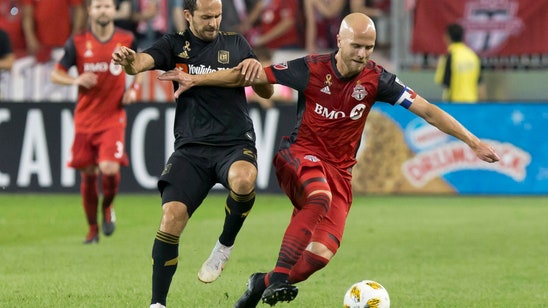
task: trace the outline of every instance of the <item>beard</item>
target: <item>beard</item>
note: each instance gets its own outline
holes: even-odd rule
[[[102,16],[97,19],[95,23],[100,26],[103,27],[105,27],[109,25],[112,21],[113,20],[105,16]]]

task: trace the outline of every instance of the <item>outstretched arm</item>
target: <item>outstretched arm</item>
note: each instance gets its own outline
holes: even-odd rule
[[[239,87],[252,85],[262,93],[257,92],[263,97],[267,98],[271,96],[273,92],[273,87],[268,82],[264,70],[260,64],[258,66],[248,59],[241,62],[237,67],[230,69],[222,70],[207,74],[191,75],[180,70],[170,70],[160,75],[157,79],[164,81],[172,81],[176,82],[180,85],[174,94],[176,99],[183,92],[194,86],[209,86],[232,87]]]
[[[121,65],[126,73],[132,75],[138,74],[138,73],[152,69],[155,65],[154,60],[149,54],[145,53],[137,52],[125,46],[121,46],[112,53],[112,59],[114,63]]]
[[[83,87],[89,89],[97,85],[97,75],[91,72],[86,72],[81,74],[76,77],[71,76],[65,71],[56,67],[52,71],[50,75],[50,79],[53,83],[63,85],[75,85]]]
[[[438,107],[430,103],[423,98],[417,95],[410,107],[409,110],[424,119],[429,123],[442,131],[459,139],[464,142],[476,153],[477,157],[487,162],[492,163],[500,160],[499,157],[491,146],[483,142],[468,130],[459,122],[449,114]]]

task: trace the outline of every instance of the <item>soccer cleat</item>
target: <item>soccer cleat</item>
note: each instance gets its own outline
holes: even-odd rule
[[[268,304],[273,307],[276,303],[285,301],[288,302],[292,301],[296,297],[298,293],[298,289],[296,286],[292,285],[287,281],[279,281],[273,283],[266,288],[262,295],[262,302]]]
[[[209,257],[203,264],[198,274],[198,279],[205,283],[210,283],[216,280],[220,275],[225,265],[229,258],[231,252],[232,246],[228,247],[223,245],[218,241],[217,242],[211,253]]]
[[[150,308],[166,308],[166,306],[165,306],[160,303],[154,303],[156,304],[152,304],[151,303]]]
[[[99,241],[99,235],[97,231],[98,230],[90,230],[87,235],[84,241],[83,240],[83,244],[91,244],[98,243]]]
[[[234,306],[234,308],[255,308],[259,302],[264,291],[265,287],[263,280],[264,280],[265,273],[253,273],[249,278],[247,284],[247,289],[244,293],[238,300]]]
[[[102,229],[103,233],[107,236],[109,236],[113,234],[115,230],[115,223],[116,219],[114,210],[112,206],[111,206],[104,210],[103,215],[103,220]]]

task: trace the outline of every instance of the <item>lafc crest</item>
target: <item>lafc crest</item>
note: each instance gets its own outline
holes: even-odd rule
[[[230,58],[229,51],[223,50],[219,50],[218,53],[218,62],[222,64],[228,64],[230,60]]]

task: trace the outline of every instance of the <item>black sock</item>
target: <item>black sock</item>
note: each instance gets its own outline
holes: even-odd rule
[[[152,295],[151,304],[160,303],[165,306],[168,292],[174,274],[177,268],[178,260],[178,251],[179,237],[158,230],[154,242],[152,252],[153,271],[152,276]]]
[[[226,246],[232,246],[238,233],[239,232],[255,201],[255,190],[246,195],[239,195],[231,191],[226,200],[225,214],[226,214],[222,233],[219,238],[220,243]]]
[[[269,278],[269,285],[271,285],[276,282],[285,281],[289,281],[289,274],[282,273],[278,272],[271,272]]]

